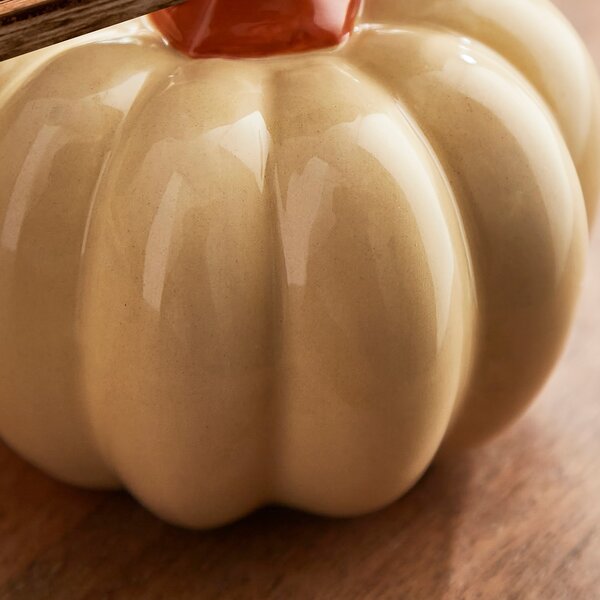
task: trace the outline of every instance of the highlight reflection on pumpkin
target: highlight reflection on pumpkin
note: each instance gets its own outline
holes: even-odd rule
[[[543,384],[561,351],[576,303],[599,185],[600,133],[597,83],[588,55],[568,24],[549,3],[530,0],[365,0],[356,16],[351,2],[331,2],[355,17],[350,38],[339,46],[253,59],[192,59],[168,46],[149,20],[139,20],[0,64],[0,435],[23,456],[63,480],[86,486],[125,486],[162,517],[190,526],[212,526],[234,519],[264,503],[278,502],[325,514],[354,516],[394,501],[418,479],[436,454],[482,441],[518,417]],[[236,54],[224,29],[217,55]],[[214,0],[214,16],[232,1]],[[198,1],[180,10],[204,10]]]

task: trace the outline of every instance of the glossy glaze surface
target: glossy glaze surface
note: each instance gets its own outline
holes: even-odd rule
[[[373,510],[394,500],[414,483],[438,452],[479,442],[509,424],[534,397],[559,356],[571,322],[586,255],[589,223],[597,201],[599,161],[599,91],[587,54],[570,27],[549,3],[531,0],[366,0],[354,35],[338,49],[253,60],[190,59],[172,49],[142,20],[0,65],[0,434],[18,452],[63,480],[90,486],[123,485],[164,518],[191,526],[211,526],[231,520],[266,502],[278,502],[325,514],[351,515]]]
[[[353,29],[361,0],[238,0],[237,0],[189,0],[184,4],[156,12],[151,18],[170,44],[192,57],[258,57],[312,50],[336,46],[345,40]]]

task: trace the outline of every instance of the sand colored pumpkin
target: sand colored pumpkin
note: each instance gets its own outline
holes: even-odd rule
[[[590,224],[598,195],[600,166],[599,97],[591,61],[570,26],[548,1],[524,0],[282,0],[276,12],[269,1],[195,0],[169,11],[0,64],[0,437],[26,458],[61,480],[92,487],[124,486],[156,513],[174,522],[196,527],[219,525],[271,501],[329,515],[353,515],[377,509],[399,498],[420,476],[437,454],[481,442],[516,418],[538,392],[558,358],[570,326],[584,268]]]

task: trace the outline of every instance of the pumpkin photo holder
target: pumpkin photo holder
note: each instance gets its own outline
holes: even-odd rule
[[[407,492],[437,456],[479,444],[508,426],[529,406],[556,364],[571,326],[587,257],[588,233],[597,206],[600,166],[600,106],[597,78],[582,42],[551,3],[538,0],[363,0],[360,6],[346,0],[281,1],[281,11],[232,11],[233,0],[196,1],[0,63],[0,437],[25,458],[59,479],[87,487],[125,487],[162,518],[191,527],[211,527],[234,520],[263,504],[279,503],[326,515],[351,516],[382,508]],[[284,52],[283,39],[302,40],[293,52]],[[280,32],[275,45],[264,44],[266,30]],[[182,14],[195,30],[180,27]]]

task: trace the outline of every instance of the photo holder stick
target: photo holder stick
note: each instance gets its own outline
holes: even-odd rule
[[[165,8],[180,4],[185,0],[0,0],[0,61],[44,47]]]

